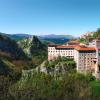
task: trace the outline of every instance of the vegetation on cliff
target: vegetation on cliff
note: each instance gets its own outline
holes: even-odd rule
[[[22,48],[26,55],[30,57],[32,60],[32,64],[33,62],[34,66],[38,66],[40,64],[46,59],[47,59],[47,45],[46,45],[39,40],[36,36],[33,36],[33,37],[25,39],[22,40],[18,42],[19,46]]]
[[[95,33],[94,31],[92,35],[89,35],[84,38],[80,38],[79,41],[83,43],[87,43],[93,40],[94,39],[100,39],[100,29],[99,27]]]

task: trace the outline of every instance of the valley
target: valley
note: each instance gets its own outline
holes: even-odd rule
[[[41,100],[39,99],[46,100],[60,100],[58,99],[63,100],[69,99],[70,100],[75,99],[79,100],[83,99],[90,100],[95,100],[92,98],[97,98],[97,100],[99,100],[100,97],[98,91],[99,91],[96,84],[99,84],[99,81],[97,82],[95,77],[93,76],[89,73],[85,75],[76,71],[76,63],[73,59],[64,57],[58,57],[58,58],[54,60],[48,61],[48,54],[47,47],[48,49],[48,44],[53,44],[57,42],[57,44],[61,45],[63,43],[65,44],[68,43],[67,39],[66,42],[65,42],[49,41],[49,37],[48,39],[46,35],[45,41],[44,39],[43,41],[44,36],[41,40],[40,37],[35,36],[19,35],[25,38],[18,39],[20,37],[14,38],[12,40],[12,37],[5,34],[0,34],[0,89],[1,87],[0,95],[0,99],[5,100],[5,99],[10,100],[19,100]],[[72,38],[70,41],[80,41],[81,38],[76,40]],[[55,39],[53,34],[53,38],[52,35],[50,38]],[[56,40],[58,38],[58,41],[59,41],[59,37],[56,36]],[[61,37],[60,39],[64,37],[63,36],[59,36]],[[74,42],[69,42],[69,44],[72,43]],[[98,38],[97,36],[95,39]]]

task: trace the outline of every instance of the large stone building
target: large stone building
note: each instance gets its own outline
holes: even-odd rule
[[[49,45],[48,48],[48,60],[52,60],[57,58],[58,56],[71,58],[74,59],[75,63],[76,61],[77,67],[77,71],[80,72],[85,73],[89,72],[91,73],[98,78],[100,78],[100,40],[94,40],[90,43],[88,43],[90,44],[86,46],[82,45],[60,45],[62,46],[56,45]]]

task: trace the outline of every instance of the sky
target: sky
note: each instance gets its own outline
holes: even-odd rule
[[[89,31],[96,31],[96,29],[100,27],[100,0],[0,0],[0,32],[11,34],[20,33],[28,33],[26,34],[40,35],[53,34],[68,35],[66,34],[77,36],[81,34],[83,34]]]

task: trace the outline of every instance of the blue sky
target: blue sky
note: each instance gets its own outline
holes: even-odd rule
[[[94,31],[98,28],[100,27],[100,0],[0,0],[0,30],[1,32],[10,33],[26,33],[38,35],[51,34],[68,34],[78,36],[76,35],[82,34],[89,31]]]

